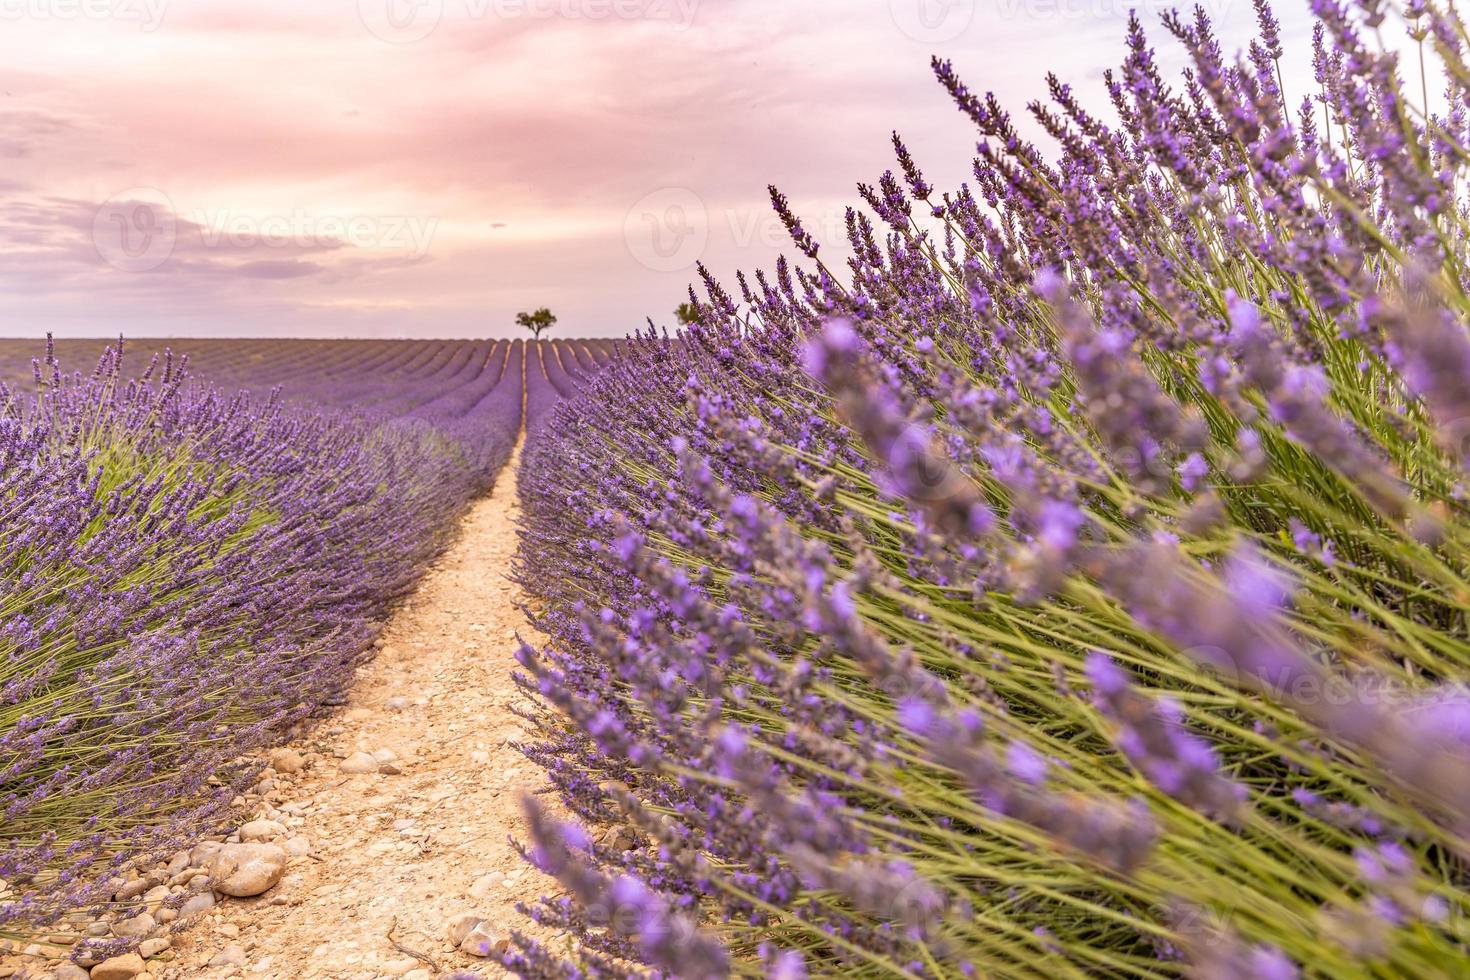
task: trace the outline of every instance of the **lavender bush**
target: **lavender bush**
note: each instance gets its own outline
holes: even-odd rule
[[[524,453],[530,456],[539,446],[552,409],[564,399],[575,397],[606,362],[605,345],[598,342],[565,342],[539,343],[534,346],[534,353],[527,358],[525,372],[525,438]],[[600,354],[604,357],[600,362],[596,357]]]
[[[107,350],[92,375],[63,376],[52,347],[34,367],[35,394],[24,396],[0,383],[0,789],[0,938],[69,934],[75,911],[109,901],[126,866],[180,848],[225,816],[231,800],[260,770],[246,753],[280,740],[327,704],[338,703],[393,600],[405,593],[444,543],[468,502],[488,487],[513,448],[523,410],[520,365],[525,345],[470,345],[316,347],[315,374],[293,344],[205,345],[214,376],[241,381],[287,377],[293,384],[263,400],[187,383],[180,364],[167,354],[136,378],[125,373],[119,347]]]
[[[681,341],[643,337],[547,420],[521,478],[527,516],[519,567],[550,641],[520,653],[541,736],[527,746],[577,820],[562,824],[532,804],[529,858],[567,888],[527,911],[577,939],[570,955],[521,936],[505,964],[522,976],[1286,977],[1463,976],[1467,959],[1470,732],[1466,474],[1470,464],[1470,291],[1462,171],[1470,158],[1464,24],[1436,3],[1316,0],[1315,91],[1295,104],[1282,93],[1278,26],[1262,0],[1258,42],[1228,61],[1203,11],[1162,19],[1191,64],[1180,81],[1165,81],[1136,18],[1123,67],[1105,78],[1116,122],[1091,114],[1059,80],[1029,112],[1058,145],[1050,155],[1027,141],[995,98],[971,93],[944,61],[934,71],[981,137],[972,183],[948,194],[932,189],[896,134],[897,170],[860,189],[868,210],[847,213],[852,260],[837,274],[778,191],[772,199],[803,258],[726,290],[709,275]],[[1408,64],[1379,40],[1395,24],[1408,29]],[[1431,112],[1418,59],[1444,70]]]

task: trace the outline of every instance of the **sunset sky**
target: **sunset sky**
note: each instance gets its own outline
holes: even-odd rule
[[[1152,26],[1164,4],[1097,0],[151,0],[0,0],[0,335],[505,336],[518,310],[551,306],[561,335],[621,335],[650,317],[667,324],[701,258],[723,277],[770,263],[783,244],[764,186],[778,183],[821,241],[840,238],[840,216],[857,183],[890,167],[889,131],[900,129],[934,183],[948,188],[966,177],[975,136],[929,73],[930,53],[952,58],[974,90],[994,89],[1019,117],[1051,68],[1100,103],[1102,69],[1120,61],[1127,9],[1137,5]],[[1255,27],[1250,0],[1204,0],[1233,50]],[[1308,61],[1303,0],[1285,0],[1280,13],[1298,62]],[[1166,65],[1180,62],[1160,27],[1152,31]],[[1298,70],[1286,78],[1293,100],[1308,94]]]

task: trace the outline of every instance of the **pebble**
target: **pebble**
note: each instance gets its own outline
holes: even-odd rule
[[[457,947],[479,926],[484,922],[483,917],[474,913],[460,913],[450,919],[446,928],[446,935],[451,945]]]
[[[157,937],[143,941],[137,951],[146,959],[154,957],[171,947],[171,940],[167,937]]]
[[[194,846],[190,853],[190,864],[195,867],[203,867],[209,864],[214,855],[220,850],[223,845],[216,841],[204,841]]]
[[[215,906],[216,902],[212,892],[206,891],[192,896],[183,903],[178,911],[181,916],[187,916],[205,911]]]
[[[124,884],[115,894],[117,901],[128,901],[142,894],[151,887],[146,878],[138,878]]]
[[[171,876],[168,882],[171,886],[186,884],[199,873],[198,869],[186,867],[181,871]]]
[[[62,962],[53,969],[53,980],[89,980],[90,975],[88,971],[70,962]]]
[[[93,968],[90,974],[91,980],[132,980],[145,971],[145,964],[142,957],[136,953],[129,953],[105,960]]]
[[[385,704],[386,710],[397,712],[406,710],[409,706],[409,700],[405,697],[397,696],[388,699]]]
[[[209,966],[213,967],[244,966],[248,960],[243,948],[237,945],[231,945],[226,947],[212,957],[209,961]]]
[[[286,748],[276,750],[270,754],[270,765],[277,773],[286,774],[293,774],[301,772],[305,768],[306,762],[303,756],[294,750]]]
[[[246,842],[257,841],[269,841],[281,836],[286,832],[286,828],[281,824],[273,820],[265,819],[256,819],[248,822],[241,826],[239,833],[241,840]]]
[[[282,846],[288,855],[292,857],[307,857],[311,852],[311,842],[306,836],[293,836],[285,841]]]
[[[274,844],[260,843],[241,843],[224,845],[213,860],[210,869],[215,890],[233,897],[249,897],[261,894],[276,884],[281,878],[287,859],[286,851]]]
[[[509,943],[507,938],[494,931],[488,923],[481,921],[465,936],[459,945],[460,952],[479,957],[487,957],[504,952],[508,947]]]
[[[345,774],[365,774],[378,772],[380,766],[379,761],[371,754],[364,752],[356,752],[347,757],[340,765],[340,771]]]
[[[113,926],[113,932],[120,937],[136,939],[146,936],[153,931],[157,924],[154,916],[146,911],[130,918],[117,922]]]

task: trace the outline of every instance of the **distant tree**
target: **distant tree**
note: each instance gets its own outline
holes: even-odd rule
[[[548,308],[543,307],[530,314],[523,312],[518,314],[516,320],[517,324],[530,330],[534,338],[539,339],[542,332],[554,326],[557,321],[556,316],[552,314]]]
[[[675,311],[676,317],[681,324],[688,325],[696,322],[697,316],[696,306],[690,302],[684,302],[679,305]]]

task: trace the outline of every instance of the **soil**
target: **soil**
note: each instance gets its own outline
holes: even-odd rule
[[[515,635],[536,639],[519,607],[520,591],[509,577],[518,510],[514,460],[501,475],[494,491],[470,510],[457,541],[428,572],[418,589],[385,628],[378,657],[361,669],[347,706],[294,748],[308,764],[299,774],[276,776],[276,785],[242,816],[269,815],[311,841],[310,855],[292,858],[280,883],[257,899],[228,899],[173,937],[173,949],[146,967],[159,980],[188,977],[326,978],[359,980],[400,976],[424,980],[468,968],[487,976],[505,975],[498,964],[455,950],[446,934],[450,921],[463,913],[476,913],[498,939],[517,929],[536,936],[536,927],[513,906],[557,889],[521,859],[510,840],[526,838],[520,799],[546,786],[545,776],[512,745],[527,734],[512,708],[520,698],[511,681]],[[385,750],[397,755],[389,773],[344,776],[339,767],[349,754]],[[208,965],[222,953],[243,963]]]

